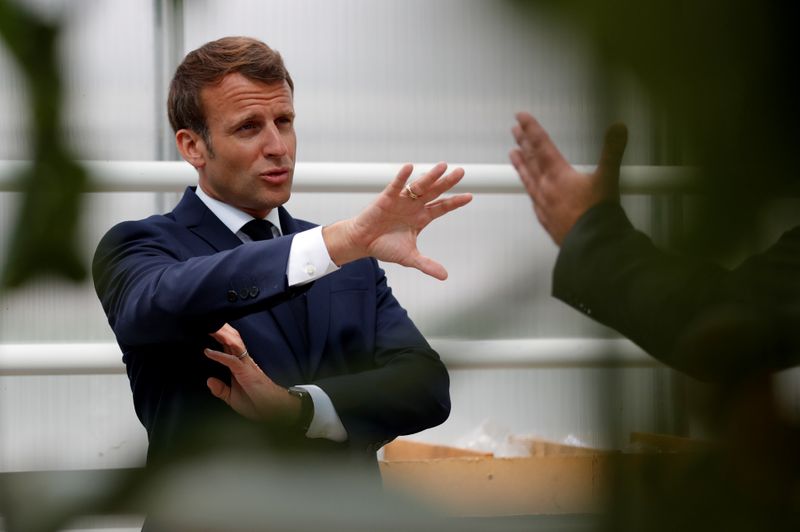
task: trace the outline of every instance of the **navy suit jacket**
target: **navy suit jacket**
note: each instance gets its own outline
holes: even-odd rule
[[[148,462],[181,454],[185,435],[208,419],[242,419],[206,389],[208,376],[230,379],[227,369],[203,356],[204,347],[219,347],[209,335],[227,322],[239,330],[251,355],[268,376],[284,387],[300,384],[317,384],[331,399],[350,438],[340,447],[374,456],[375,450],[398,435],[413,433],[442,423],[450,413],[448,371],[387,287],[385,274],[374,259],[363,259],[344,265],[341,269],[299,289],[288,288],[285,272],[293,234],[315,225],[292,218],[282,207],[279,211],[284,237],[243,244],[197,197],[190,187],[172,213],[117,224],[101,240],[92,263],[95,288],[123,353],[137,414],[149,434]],[[290,299],[307,297],[307,332],[304,336],[292,312]],[[338,447],[331,442],[298,438],[297,445],[315,444]]]

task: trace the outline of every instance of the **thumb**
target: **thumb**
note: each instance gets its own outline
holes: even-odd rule
[[[418,254],[412,261],[411,266],[428,275],[442,281],[446,280],[448,276],[447,270],[445,269],[443,265],[436,261],[420,254]]]
[[[624,124],[618,122],[610,126],[606,131],[602,150],[597,168],[596,175],[602,179],[613,180],[615,186],[619,179],[619,173],[622,159],[627,142],[628,135],[627,128]]]
[[[216,397],[222,400],[227,404],[230,405],[230,400],[231,388],[224,383],[220,380],[212,377],[207,380],[207,385],[212,394]]]

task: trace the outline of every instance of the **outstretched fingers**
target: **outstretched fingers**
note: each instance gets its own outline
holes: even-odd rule
[[[413,169],[413,165],[409,164],[404,165],[395,177],[387,186],[384,192],[393,197],[413,194],[412,200],[425,196],[424,200],[429,201],[436,198],[456,185],[464,176],[463,168],[457,168],[445,175],[448,165],[444,162],[439,162],[429,170],[413,181],[409,182]],[[411,188],[410,192],[405,190],[407,186]]]
[[[531,170],[525,162],[522,152],[519,148],[514,148],[509,154],[509,158],[513,166],[517,172],[528,193],[532,194],[538,189],[538,181],[540,174],[535,170]]]
[[[435,219],[440,217],[447,213],[462,207],[470,203],[473,198],[472,194],[468,193],[464,193],[446,198],[435,200],[426,204],[425,209],[428,214],[428,221],[419,229],[421,230],[429,223]],[[428,257],[421,254],[418,250],[414,249],[408,260],[407,265],[415,268],[422,272],[439,280],[446,280],[448,276],[447,271],[442,264]]]
[[[439,162],[426,172],[412,182],[410,184],[415,193],[420,196],[425,195],[430,195],[430,189],[433,184],[437,182],[447,169],[448,165],[444,162]]]
[[[442,194],[450,190],[458,184],[463,179],[465,172],[463,168],[457,167],[449,173],[440,177],[430,184],[424,193],[429,201],[437,198]]]
[[[516,115],[518,122],[518,127],[513,128],[512,131],[526,161],[536,164],[542,172],[547,173],[549,168],[554,166],[570,165],[557,148],[547,132],[535,118],[528,113],[521,112]]]
[[[414,168],[412,164],[406,163],[401,168],[393,179],[389,183],[384,190],[384,193],[387,193],[391,197],[399,195],[403,192],[405,185],[412,173]]]
[[[466,205],[472,201],[473,197],[472,193],[464,193],[449,197],[435,200],[426,204],[425,209],[429,216],[429,221],[431,221],[442,216],[447,213],[462,207]]]

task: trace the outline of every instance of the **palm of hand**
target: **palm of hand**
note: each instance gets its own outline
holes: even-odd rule
[[[446,198],[439,198],[442,194],[452,189],[464,176],[464,169],[458,168],[446,175],[447,163],[440,163],[411,183],[413,194],[405,187],[414,167],[409,164],[405,165],[374,202],[357,216],[345,222],[348,246],[359,251],[354,257],[372,256],[377,259],[415,268],[440,280],[447,279],[447,272],[441,264],[421,254],[417,248],[417,236],[431,221],[465,205],[472,200],[471,194],[459,194]]]
[[[533,206],[538,220],[559,247],[568,233],[580,217],[595,204],[608,200],[619,200],[618,184],[620,164],[627,139],[627,129],[621,124],[614,124],[607,130],[599,163],[595,172],[591,174],[584,174],[575,170],[563,156],[552,141],[547,133],[533,117],[526,113],[518,114],[519,124],[511,130],[520,148],[511,151],[511,160],[533,202]]]
[[[424,202],[403,198],[394,201],[385,192],[371,205],[355,219],[360,234],[365,235],[365,246],[369,255],[381,260],[397,263],[406,266],[415,266],[416,258],[419,254],[417,247],[417,237],[422,230],[430,221],[430,217],[426,212]]]
[[[231,378],[231,390],[229,400],[230,407],[241,415],[249,419],[256,421],[266,418],[259,410],[253,401],[235,378]]]

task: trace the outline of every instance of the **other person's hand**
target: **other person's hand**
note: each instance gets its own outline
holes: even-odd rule
[[[208,349],[203,350],[207,357],[226,366],[231,372],[231,386],[214,377],[207,379],[207,385],[214,396],[224,401],[239,414],[252,420],[261,421],[292,421],[300,415],[300,400],[290,395],[286,389],[273,382],[261,369],[249,355],[238,331],[226,323],[222,328],[210,335],[223,346],[225,352]]]
[[[561,245],[565,237],[576,222],[588,209],[601,201],[619,201],[619,176],[621,161],[627,141],[627,128],[621,123],[613,124],[606,132],[599,163],[595,171],[590,174],[583,174],[574,169],[562,155],[539,122],[528,113],[517,113],[518,124],[511,129],[518,146],[510,152],[510,159],[533,202],[533,207],[539,221],[557,245]]]
[[[445,198],[439,198],[456,185],[465,174],[461,167],[444,176],[448,164],[441,162],[413,182],[407,183],[414,169],[411,164],[404,165],[395,177],[375,200],[356,217],[326,226],[323,230],[323,236],[333,262],[340,265],[366,256],[415,268],[440,280],[446,279],[447,271],[441,264],[421,254],[417,248],[417,236],[433,220],[470,202],[473,196],[469,192]]]

